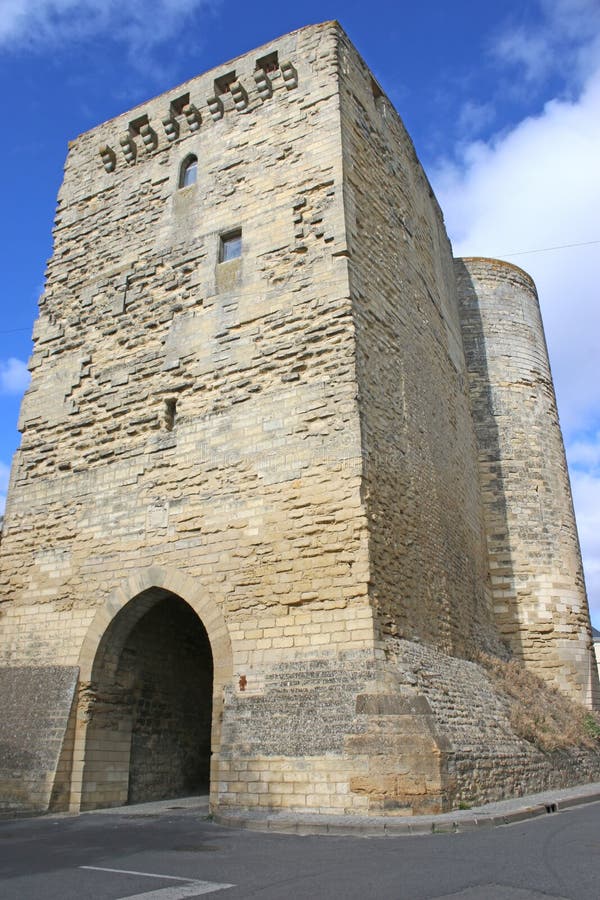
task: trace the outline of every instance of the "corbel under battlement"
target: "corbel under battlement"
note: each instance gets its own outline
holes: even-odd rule
[[[272,97],[275,91],[274,82],[280,79],[280,86],[290,92],[298,86],[298,71],[291,61],[280,62],[276,51],[258,60],[252,78],[239,78],[234,70],[214,78],[214,93],[203,102],[191,100],[189,93],[171,100],[166,114],[153,123],[145,113],[129,123],[128,129],[115,137],[111,145],[106,143],[99,147],[100,161],[107,173],[112,173],[121,165],[132,166],[145,156],[176,143],[184,137],[198,132],[211,121],[216,124],[226,116],[235,113],[245,114],[253,111]]]

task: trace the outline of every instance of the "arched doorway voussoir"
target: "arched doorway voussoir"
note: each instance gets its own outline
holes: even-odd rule
[[[93,665],[98,649],[106,630],[116,615],[135,597],[153,588],[162,589],[180,597],[193,608],[207,631],[215,663],[215,668],[231,677],[233,666],[232,648],[227,626],[223,615],[219,607],[210,595],[210,591],[199,580],[178,571],[155,566],[151,566],[136,571],[128,576],[107,599],[97,612],[89,626],[83,642],[79,658],[80,680],[85,683],[91,679]]]
[[[70,810],[75,811],[81,808],[84,784],[89,785],[89,775],[85,774],[87,765],[89,724],[90,718],[86,690],[96,677],[99,664],[113,639],[115,623],[120,620],[123,628],[123,616],[129,606],[132,614],[130,621],[134,628],[139,618],[135,605],[137,601],[143,614],[148,607],[147,600],[153,596],[178,598],[196,614],[208,637],[214,666],[211,738],[212,758],[211,793],[217,778],[220,735],[224,688],[232,676],[232,649],[227,625],[219,607],[206,587],[200,581],[178,571],[152,566],[129,574],[99,608],[89,626],[82,646],[79,660],[81,692],[76,726],[75,747],[71,785]]]

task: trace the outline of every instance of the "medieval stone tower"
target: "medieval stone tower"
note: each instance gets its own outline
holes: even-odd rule
[[[560,770],[510,730],[505,707],[475,660],[478,651],[511,655],[574,698],[590,705],[597,691],[587,605],[562,443],[535,289],[524,271],[485,258],[454,261],[438,205],[400,120],[337,22],[300,30],[199,77],[83,135],[70,144],[31,365],[32,379],[21,413],[22,443],[14,461],[1,545],[0,688],[4,695],[0,789],[3,807],[85,809],[210,789],[213,806],[260,806],[361,813],[437,810],[466,797],[483,799],[583,776]]]

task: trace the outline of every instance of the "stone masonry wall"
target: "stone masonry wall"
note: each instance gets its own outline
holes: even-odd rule
[[[360,432],[356,400],[352,311],[348,295],[335,26],[326,25],[297,32],[188,83],[76,139],[70,146],[56,218],[53,253],[36,328],[31,382],[21,413],[22,444],[15,460],[1,546],[2,663],[75,665],[94,615],[127,577],[151,565],[184,572],[202,586],[225,617],[232,641],[234,685],[242,674],[256,691],[270,668],[283,660],[373,648],[373,630],[369,606],[366,524],[360,492]],[[241,228],[242,257],[220,263],[219,236]],[[275,52],[280,56],[265,91],[255,77],[257,60]],[[181,189],[180,169],[191,153],[198,157],[197,183]],[[172,142],[161,120],[168,116],[179,134]],[[235,83],[219,95],[220,86],[235,71]]]
[[[67,678],[80,668],[77,706],[65,695],[56,716],[65,734],[37,732],[35,781],[50,796],[54,769],[56,804],[73,809],[124,802],[132,772],[133,796],[172,790],[154,713],[164,701],[158,663],[171,614],[185,601],[201,615],[213,657],[211,800],[214,805],[282,807],[365,814],[437,811],[473,791],[489,797],[503,780],[514,737],[496,728],[492,742],[463,740],[457,722],[469,717],[469,701],[491,735],[494,701],[461,655],[500,648],[493,612],[478,465],[451,254],[438,206],[399,119],[336,22],[297,31],[168,92],[71,141],[56,217],[53,254],[35,328],[32,380],[21,410],[22,442],[13,466],[0,550],[0,666],[53,666]],[[569,626],[554,592],[568,568],[551,577],[549,604],[558,616],[556,651],[544,651],[544,665],[567,659],[567,687],[581,668],[585,611],[568,597],[575,615]],[[456,684],[449,702],[408,664],[420,654],[439,654],[441,676]],[[157,704],[136,705],[134,651],[144,662]],[[164,718],[194,742],[186,710],[175,705]],[[224,259],[227,237],[241,241],[241,254]],[[165,610],[165,628],[136,628]],[[198,178],[184,187],[183,174],[195,160]],[[469,751],[477,777],[468,781]],[[529,758],[523,750],[519,771],[526,772]],[[194,677],[179,668],[181,686]],[[198,678],[207,694],[208,668]]]
[[[597,670],[594,664],[588,607],[568,474],[549,363],[535,287],[527,274],[514,266],[494,260],[470,259],[456,261],[474,420],[477,436],[496,618],[501,635],[526,665],[584,704],[599,703]]]
[[[450,652],[461,653],[494,639],[475,444],[466,385],[458,306],[454,289],[451,252],[440,211],[402,123],[347,40],[342,49],[343,88],[342,111],[349,259],[357,344],[357,375],[364,461],[363,495],[368,509],[372,578],[369,592],[383,633],[425,639]]]
[[[452,657],[426,646],[406,641],[397,641],[392,658],[401,682],[410,684],[427,700],[438,730],[445,738],[447,751],[443,793],[448,808],[455,808],[462,804],[484,803],[600,779],[600,753],[579,748],[551,752],[543,751],[515,734],[511,725],[507,698],[500,696],[483,668],[475,662]]]
[[[292,55],[298,67],[298,86],[289,90],[278,72],[268,101],[253,95],[241,114],[227,95],[225,118],[213,123],[204,107],[199,132],[188,132],[183,120],[179,141],[171,145],[161,134],[158,147],[147,154],[140,140],[134,165],[119,158],[115,172],[104,172],[97,148],[118,143],[128,124],[145,113],[156,130],[173,97],[164,96],[79,138],[71,146],[57,214],[54,251],[36,330],[32,382],[21,413],[22,444],[16,458],[2,541],[3,659],[27,661],[35,654],[71,663],[95,608],[128,570],[155,562],[180,567],[206,580],[237,634],[251,617],[254,631],[261,613],[284,617],[292,605],[324,610],[366,603],[366,535],[361,521],[360,444],[353,375],[353,335],[344,260],[335,256],[345,246],[337,101],[332,79],[337,64],[333,31],[328,26],[288,36],[277,45],[282,60]],[[218,234],[242,226],[242,260],[218,264]],[[175,97],[188,92],[200,108],[213,91],[214,71],[170,93]],[[179,164],[192,151],[199,157],[198,184],[178,190]],[[247,84],[256,61],[252,55],[230,65]],[[169,423],[167,401],[176,401],[175,423]]]
[[[16,811],[27,812],[48,806],[59,764],[79,673],[76,667],[39,666],[0,667],[0,696],[2,700],[2,712],[0,716],[0,814]],[[45,738],[39,742],[40,733]]]

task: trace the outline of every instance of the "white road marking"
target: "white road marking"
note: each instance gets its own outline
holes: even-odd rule
[[[130,875],[149,878],[186,882],[186,884],[164,888],[154,891],[137,894],[119,898],[116,900],[183,900],[234,887],[234,884],[218,883],[196,880],[179,876],[174,876],[128,870],[120,870],[111,868],[87,866],[81,866],[80,869],[117,874]]]
[[[196,881],[183,885],[160,889],[155,891],[118,898],[118,900],[183,900],[183,898],[191,898],[230,888],[235,885],[229,884],[221,884],[202,881]]]
[[[167,880],[173,880],[189,882],[194,879],[177,876],[173,876],[136,871],[128,870],[120,870],[112,868],[97,867],[91,866],[80,866],[81,869],[104,872],[119,874],[133,875],[151,878],[155,878]]]

